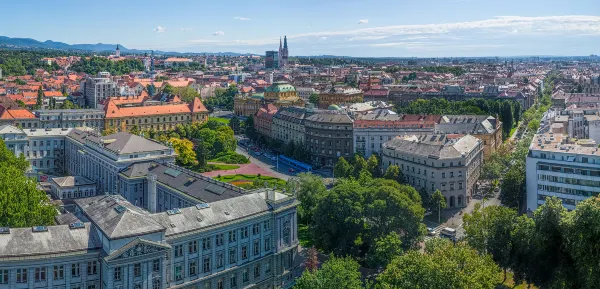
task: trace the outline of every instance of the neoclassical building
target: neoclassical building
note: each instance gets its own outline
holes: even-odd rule
[[[255,115],[263,104],[273,104],[278,108],[292,106],[303,106],[304,102],[297,94],[295,87],[287,82],[274,82],[273,84],[266,88],[263,95],[257,94],[250,97],[238,96],[234,99],[234,106],[235,114],[241,116],[248,116]]]
[[[96,289],[105,288],[126,289],[196,288],[209,289],[246,288],[290,288],[300,273],[296,259],[298,243],[296,216],[296,207],[298,203],[295,198],[275,191],[261,191],[224,200],[156,213],[151,213],[136,207],[119,195],[104,195],[74,200],[74,211],[56,225],[21,228],[0,228],[0,288],[75,288]]]

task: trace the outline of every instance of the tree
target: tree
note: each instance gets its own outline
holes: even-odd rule
[[[240,132],[240,127],[241,123],[239,118],[235,115],[230,119],[230,120],[228,125],[231,127],[234,132],[234,134],[239,134]]]
[[[319,94],[313,93],[309,96],[309,102],[313,104],[318,105],[319,101]]]
[[[506,279],[506,273],[513,263],[511,253],[513,250],[512,238],[513,226],[516,222],[517,216],[517,212],[509,208],[498,206],[490,206],[483,209],[477,204],[472,214],[467,214],[463,217],[467,243],[479,252],[491,254],[492,258],[504,270],[504,279]]]
[[[39,86],[37,93],[36,106],[36,108],[42,108],[43,104],[43,100],[44,94],[42,87],[43,86]]]
[[[198,91],[192,87],[188,86],[184,86],[186,87],[177,87],[172,89],[172,93],[179,96],[181,100],[188,103],[192,103],[193,102],[195,98],[200,98],[200,95]]]
[[[248,138],[253,139],[256,137],[256,132],[254,126],[254,121],[252,116],[249,116],[244,122],[244,124],[245,134]]]
[[[307,250],[307,256],[305,262],[305,267],[307,271],[311,272],[315,272],[318,268],[319,263],[318,258],[318,253],[317,249],[313,246]]]
[[[308,223],[313,220],[313,215],[320,196],[323,195],[326,190],[323,180],[320,176],[310,173],[301,173],[297,175],[296,180],[298,181],[298,185],[296,193],[297,198],[300,202],[298,209],[298,213],[301,221]]]
[[[345,158],[340,156],[334,167],[333,172],[335,178],[348,178],[353,169],[351,165],[345,160]]]
[[[172,145],[174,149],[177,154],[176,161],[180,164],[185,166],[192,165],[196,163],[196,153],[194,150],[192,142],[186,139],[171,138],[169,141]]]
[[[520,208],[523,204],[526,193],[525,188],[526,183],[525,174],[525,163],[521,160],[515,160],[513,165],[509,169],[504,178],[504,180],[501,186],[501,191],[499,197],[503,205],[516,209],[520,212]]]
[[[513,121],[514,117],[513,116],[512,106],[509,101],[505,101],[502,106],[501,119],[503,123],[503,131],[505,138],[508,137],[513,126]]]
[[[513,102],[513,109],[514,121],[515,125],[519,125],[518,124],[521,118],[521,107],[520,103],[516,102]]]
[[[173,94],[175,90],[175,88],[171,85],[168,83],[167,83],[163,85],[162,89],[162,93],[171,94]]]
[[[422,254],[418,251],[411,251],[394,259],[378,277],[376,289],[411,289],[415,288],[428,289],[445,289],[470,288],[493,289],[499,282],[499,269],[490,256],[486,254],[481,255],[475,250],[462,243],[454,245],[447,240],[435,239],[426,244],[426,253]]]
[[[363,157],[357,154],[354,157],[353,171],[352,174],[355,178],[358,178],[360,174],[361,171],[365,168],[367,168],[367,163]]]
[[[535,225],[534,220],[525,215],[522,215],[518,217],[511,233],[511,240],[512,244],[510,253],[512,262],[511,267],[515,284],[519,284],[524,281],[528,284],[533,283],[532,273],[534,262],[534,258],[532,258],[535,252],[532,244],[532,240],[535,233]]]
[[[402,255],[403,251],[402,246],[402,242],[399,235],[395,232],[391,232],[383,237],[377,238],[373,247],[373,252],[369,255],[371,259],[369,262],[371,267],[384,267],[391,262],[393,258]]]
[[[436,213],[438,216],[438,223],[441,223],[441,214],[442,212],[447,206],[446,200],[440,190],[437,190],[431,195],[430,199],[429,208],[430,208],[432,212]]]
[[[49,200],[44,192],[38,189],[36,180],[26,177],[25,172],[30,165],[23,155],[16,157],[13,152],[7,149],[3,140],[0,140],[0,226],[17,227],[27,227],[43,225],[50,225],[54,224],[54,218],[57,213],[55,206]]]
[[[387,169],[383,177],[386,179],[395,180],[399,182],[399,183],[403,183],[399,180],[401,180],[402,173],[397,165],[390,165]]]
[[[367,169],[371,174],[374,177],[379,177],[380,173],[379,168],[379,162],[376,155],[375,156],[374,154],[370,156],[367,161]]]
[[[356,289],[363,289],[363,285],[361,279],[361,275],[359,271],[359,263],[349,257],[341,258],[333,256],[323,264],[322,268],[315,271],[306,270],[301,277],[296,280],[295,289],[328,289],[333,288]]]
[[[69,100],[65,100],[63,103],[62,108],[65,109],[74,109],[75,107],[74,103],[73,102]]]

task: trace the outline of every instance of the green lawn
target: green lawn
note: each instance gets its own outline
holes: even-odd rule
[[[242,174],[237,174],[235,175],[230,175],[215,177],[218,181],[227,182],[227,183],[244,181],[253,182],[257,180],[260,182],[260,187],[264,187],[264,182],[268,182],[271,187],[276,184],[278,188],[282,188],[286,186],[287,182],[284,180],[275,177],[267,176],[262,176]]]
[[[509,134],[509,138],[513,135],[516,130],[517,130],[518,126],[516,126],[512,128]]]
[[[499,285],[495,288],[502,289],[509,289],[507,288],[514,289],[526,289],[528,284],[524,283],[516,285],[515,285],[513,281],[513,273],[509,272],[507,272],[507,276],[506,281],[502,284]],[[533,285],[532,285],[531,284],[530,289],[536,289],[539,288]],[[501,273],[501,278],[503,278],[503,273]]]
[[[313,246],[313,244],[311,234],[307,225],[305,224],[298,224],[298,234],[300,245],[304,248],[309,248]]]
[[[209,164],[213,169],[214,170],[232,170],[240,168],[241,167],[237,165],[225,164]]]
[[[215,117],[209,117],[209,120],[214,120],[225,124],[229,124],[230,119]]]

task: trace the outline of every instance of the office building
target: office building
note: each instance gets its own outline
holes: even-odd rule
[[[332,107],[331,110],[318,112],[305,118],[305,145],[311,156],[311,162],[316,167],[333,167],[341,155],[346,158],[353,156],[353,120],[347,114]]]
[[[266,51],[265,56],[265,68],[268,69],[275,69],[279,68],[279,52],[275,51]]]
[[[110,79],[110,75],[102,72],[98,74],[104,77],[92,78],[87,78],[82,84],[82,89],[85,101],[86,106],[93,109],[98,108],[101,103],[106,99],[110,97],[118,96],[119,90],[117,84]]]
[[[576,141],[563,134],[549,132],[535,135],[530,146],[526,161],[527,209],[532,211],[544,203],[546,197],[552,196],[560,198],[567,209],[573,210],[578,203],[590,197],[597,196],[600,192],[600,153],[595,142],[590,140],[580,140]]]
[[[397,165],[402,172],[407,183],[419,190],[424,190],[430,194],[439,189],[446,199],[448,208],[465,207],[471,199],[476,187],[476,183],[480,175],[480,170],[483,163],[483,143],[475,137],[470,135],[461,136],[429,134],[431,135],[417,135],[397,137],[385,143],[382,150],[382,167],[384,172],[391,165]]]
[[[39,121],[40,128],[65,128],[88,127],[102,131],[104,128],[104,123],[105,113],[103,110],[91,109],[59,109],[55,110],[37,110],[33,112],[35,116]]]

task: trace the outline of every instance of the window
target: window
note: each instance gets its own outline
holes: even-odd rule
[[[454,177],[454,172],[450,172],[450,176],[451,178]]]
[[[232,274],[230,278],[230,288],[234,288],[237,286],[236,282],[237,284],[236,275],[234,274]]]
[[[236,254],[237,256],[236,248],[230,248],[229,251],[229,264],[233,264],[236,263]]]
[[[195,253],[196,253],[198,248],[198,244],[197,240],[193,240],[188,243],[188,249],[190,254]]]
[[[35,268],[35,273],[34,278],[35,276],[35,282],[39,282],[46,281],[46,267],[37,267],[39,268]]]
[[[5,269],[4,270],[0,270],[0,284],[8,284],[9,278],[9,270]]]
[[[265,273],[268,273],[266,274],[270,273],[271,269],[270,264],[268,261],[266,264],[265,262]]]
[[[122,275],[122,268],[120,267],[115,267],[114,270],[114,280],[117,281],[121,281]]]
[[[235,242],[236,240],[236,234],[235,230],[233,231],[229,231],[229,242]]]
[[[76,263],[71,265],[71,277],[80,277],[80,264],[78,263]]]
[[[203,261],[203,272],[210,272],[211,266],[211,261],[209,256],[204,256]]]
[[[209,238],[203,238],[202,241],[202,246],[203,250],[209,250],[211,247],[211,239]]]
[[[263,231],[269,231],[270,229],[270,221],[268,220],[266,221],[264,221],[263,224]]]
[[[261,269],[260,264],[256,264],[256,266],[254,268],[254,278],[259,278],[261,274]]]
[[[244,283],[248,282],[249,280],[249,273],[248,268],[245,268],[242,273],[242,278]]]
[[[224,289],[223,279],[221,278],[217,280],[217,289]]]
[[[253,227],[252,231],[253,235],[256,235],[260,233],[260,224],[256,223],[258,224],[254,224]]]
[[[463,183],[461,182],[458,183],[458,188],[459,190],[463,189]]]
[[[195,276],[197,273],[197,261],[195,260],[189,263],[189,276]]]
[[[217,251],[216,258],[217,268],[222,268],[224,265],[224,252],[222,251],[218,252]]]
[[[153,272],[159,272],[160,270],[160,260],[158,259],[156,259],[152,261],[152,268]]]
[[[93,275],[97,274],[97,261],[89,261],[87,264],[87,275]]]
[[[242,260],[248,259],[246,258],[248,257],[247,250],[247,245],[243,245],[241,248],[242,254],[241,252],[242,256],[241,255]]]
[[[240,231],[241,233],[241,238],[243,239],[248,238],[248,229],[247,227],[243,227],[243,229],[242,227]]]
[[[183,256],[183,245],[175,245],[174,248],[175,252],[174,253],[175,257],[179,257]]]
[[[204,289],[212,289],[212,283],[210,281],[206,281],[208,282],[204,283]]]
[[[175,280],[178,281],[182,280],[183,279],[182,264],[176,264],[175,267],[174,272],[175,276]]]
[[[96,285],[94,284],[88,284],[87,287],[87,289],[96,289]]]
[[[446,177],[446,173],[442,173],[442,178],[445,178]]]
[[[223,234],[217,234],[215,240],[216,238],[216,246],[222,246],[224,243],[224,238]]]
[[[153,289],[160,289],[161,287],[161,283],[160,278],[155,278],[157,279],[153,279],[152,286]]]
[[[271,247],[271,242],[270,237],[268,237],[264,239],[264,251],[269,251]]]
[[[141,264],[139,263],[135,263],[133,267],[134,277],[140,277],[141,275]]]
[[[25,268],[18,268],[16,274],[16,282],[19,283],[27,283],[27,269]]]

